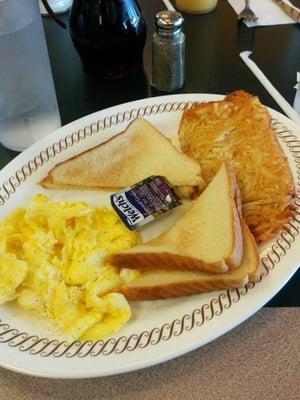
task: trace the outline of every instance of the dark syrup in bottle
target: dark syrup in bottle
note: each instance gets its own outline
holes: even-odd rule
[[[143,67],[143,51],[146,35],[146,27],[144,19],[138,4],[135,0],[74,0],[71,10],[70,17],[70,31],[73,42],[80,56],[85,72],[104,79],[116,79],[140,71]]]

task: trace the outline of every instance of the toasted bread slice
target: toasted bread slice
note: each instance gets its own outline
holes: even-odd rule
[[[294,193],[293,179],[288,164],[280,146],[271,128],[271,120],[268,110],[260,103],[258,98],[242,91],[238,91],[226,96],[224,100],[198,104],[188,110],[184,111],[180,125],[179,132],[181,147],[184,152],[197,160],[201,166],[203,178],[208,182],[212,179],[224,160],[231,160],[236,171],[238,184],[241,192],[243,207],[243,215],[257,241],[264,241],[279,230],[293,212],[292,201]]]
[[[144,270],[162,269],[207,271],[218,273],[225,272],[229,269],[237,268],[241,263],[243,248],[240,220],[235,200],[237,189],[234,172],[229,163],[224,163],[212,181],[184,215],[171,229],[158,237],[146,243],[125,251],[112,254],[108,257],[108,262],[115,266],[133,268]]]
[[[130,186],[152,175],[161,175],[167,178],[171,184],[177,187],[183,187],[184,193],[190,194],[187,188],[197,187],[206,185],[201,177],[201,170],[199,164],[194,160],[174,147],[171,141],[157,130],[153,125],[144,119],[137,118],[128,125],[127,129],[105,142],[55,166],[40,183],[45,188],[68,188],[117,189]]]
[[[224,289],[236,288],[244,286],[249,281],[254,282],[260,277],[260,262],[258,250],[254,239],[246,223],[242,219],[241,224],[243,233],[244,251],[241,265],[237,269],[221,274],[214,274],[205,272],[183,271],[175,271],[155,270],[142,272],[141,276],[133,282],[122,287],[121,292],[126,296],[128,300],[156,300],[182,296]]]

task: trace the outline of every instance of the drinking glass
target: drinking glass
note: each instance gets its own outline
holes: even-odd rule
[[[7,148],[18,151],[25,149],[39,139],[50,133],[61,125],[51,70],[38,2],[37,0],[0,0],[0,55],[1,59],[0,66],[0,142]]]

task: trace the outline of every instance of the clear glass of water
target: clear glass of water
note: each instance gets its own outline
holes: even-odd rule
[[[2,145],[12,150],[21,151],[62,125],[61,124],[53,81],[39,7],[38,0],[0,0],[0,126],[0,141]]]

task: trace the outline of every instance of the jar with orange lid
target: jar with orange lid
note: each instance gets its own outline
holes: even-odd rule
[[[202,13],[207,13],[214,10],[217,6],[218,0],[176,0],[176,8],[179,10],[189,13],[201,14]]]

